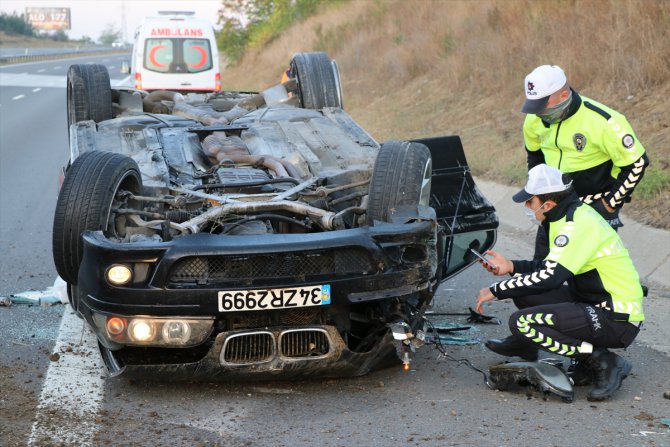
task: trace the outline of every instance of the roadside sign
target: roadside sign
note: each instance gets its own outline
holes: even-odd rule
[[[53,8],[31,7],[26,7],[26,17],[28,22],[37,30],[71,30],[70,8]]]

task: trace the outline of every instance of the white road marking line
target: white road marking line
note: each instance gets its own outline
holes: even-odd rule
[[[95,421],[104,393],[104,384],[102,362],[99,356],[96,339],[87,325],[82,338],[82,328],[86,323],[75,315],[70,306],[66,305],[54,351],[61,357],[56,361],[50,363],[40,397],[35,419],[28,442],[28,446],[37,446],[46,444],[92,446],[99,426]]]
[[[56,70],[61,68],[61,66],[57,66],[53,67],[53,70]]]
[[[36,71],[39,73],[41,73],[47,71],[44,69],[40,69]]]
[[[21,94],[16,96],[15,96],[11,99],[16,100],[22,99],[25,95]]]
[[[115,69],[115,67],[116,66],[112,65],[108,67],[108,71],[109,70]]]
[[[31,91],[33,92],[38,92],[42,89],[40,88],[36,88]]]

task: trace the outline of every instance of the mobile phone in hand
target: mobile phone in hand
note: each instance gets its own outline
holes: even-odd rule
[[[475,250],[471,248],[470,251],[478,258],[483,262],[484,266],[495,271],[498,267],[490,263],[488,259],[483,256],[482,254]]]

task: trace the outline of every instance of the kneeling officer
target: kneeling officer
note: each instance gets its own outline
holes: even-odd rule
[[[489,271],[497,276],[508,274],[513,276],[481,290],[477,296],[476,310],[481,313],[485,302],[497,299],[512,299],[519,310],[511,315],[509,325],[512,335],[503,340],[489,339],[485,345],[494,352],[507,356],[519,356],[527,360],[537,360],[539,349],[571,358],[573,363],[569,371],[576,385],[595,384],[588,396],[589,401],[607,400],[618,390],[633,366],[627,361],[607,348],[627,348],[636,337],[643,319],[643,293],[637,272],[630,257],[619,236],[593,208],[582,204],[572,188],[567,176],[557,169],[541,163],[530,170],[526,186],[512,197],[516,203],[525,203],[525,212],[535,223],[547,225],[551,250],[544,260],[527,261],[519,260],[511,261],[495,251],[486,252],[491,256]]]

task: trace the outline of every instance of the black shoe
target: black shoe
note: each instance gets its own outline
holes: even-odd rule
[[[579,360],[573,359],[571,365],[568,367],[567,374],[570,378],[574,386],[585,386],[593,384],[593,379],[594,373],[588,365],[586,360]]]
[[[509,336],[503,340],[497,339],[491,339],[485,342],[485,346],[492,351],[501,355],[508,356],[517,356],[528,361],[536,361],[538,358],[538,348],[528,344],[523,341],[513,336]]]
[[[621,386],[622,382],[630,373],[632,366],[627,360],[603,348],[597,348],[586,361],[589,368],[593,370],[594,386],[587,397],[588,401],[600,401],[608,399],[616,393]]]

